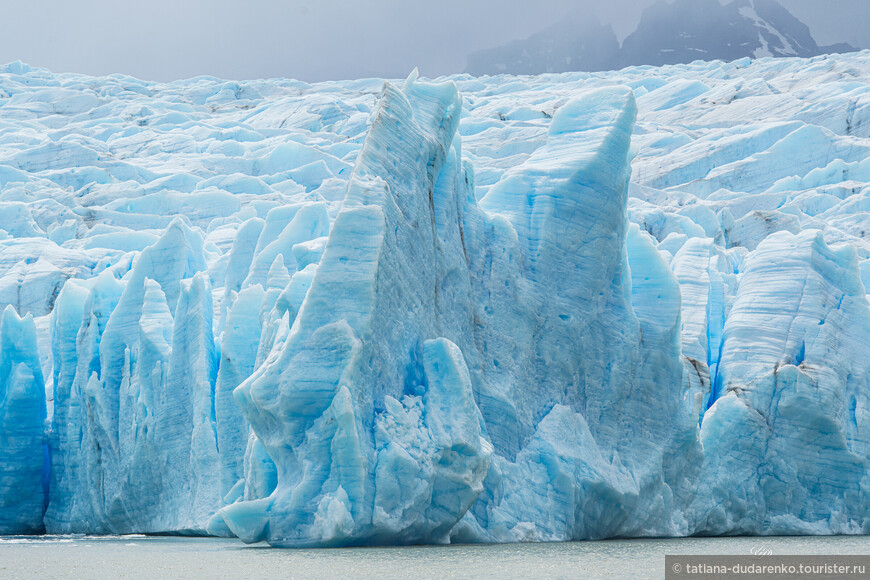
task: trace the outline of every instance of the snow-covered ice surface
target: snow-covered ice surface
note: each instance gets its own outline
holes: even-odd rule
[[[392,81],[371,80],[310,84],[286,80],[231,82],[205,77],[161,85],[118,75],[99,78],[52,73],[14,62],[0,71],[0,533],[99,533],[207,533],[288,546],[527,541],[704,534],[870,534],[870,63],[870,51],[851,55],[632,68],[610,73]]]

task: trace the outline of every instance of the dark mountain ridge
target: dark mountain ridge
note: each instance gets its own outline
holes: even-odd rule
[[[587,17],[574,15],[526,39],[470,54],[466,71],[474,75],[507,73],[518,74],[538,74],[552,72],[611,70],[633,65],[661,65],[720,59],[728,61],[744,57],[807,57],[836,52],[852,52],[858,49],[846,44],[819,47],[807,26],[775,0],[735,0],[724,6],[717,0],[676,0],[670,3],[662,0],[644,11],[637,29],[620,45],[612,28]]]

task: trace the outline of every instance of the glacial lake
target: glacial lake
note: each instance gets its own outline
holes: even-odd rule
[[[762,550],[775,554],[870,554],[870,536],[657,539],[528,544],[425,546],[416,547],[303,550],[273,549],[264,544],[246,545],[231,539],[134,536],[105,537],[83,536],[0,537],[0,579],[51,578],[98,580],[104,578],[319,578],[566,578],[664,578],[665,554],[752,554]]]

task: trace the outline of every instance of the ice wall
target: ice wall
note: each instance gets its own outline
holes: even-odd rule
[[[705,415],[700,433],[706,460],[698,488],[701,509],[697,530],[713,534],[853,533],[862,531],[868,516],[868,451],[870,362],[866,357],[870,333],[870,309],[858,273],[854,248],[830,249],[819,232],[807,231],[797,236],[784,231],[768,237],[746,261],[734,305],[724,329],[721,360],[715,380],[714,401]]]
[[[636,112],[632,91],[622,88],[598,90],[562,107],[552,120],[546,145],[494,187],[478,208],[470,192],[468,170],[459,164],[459,140],[455,136],[460,101],[452,85],[428,85],[410,80],[402,92],[387,84],[307,296],[284,341],[235,393],[248,419],[278,469],[278,487],[269,498],[232,505],[221,512],[230,529],[245,540],[291,546],[448,541],[451,533],[463,539],[498,541],[606,537],[662,529],[676,532],[671,485],[679,487],[680,463],[695,456],[697,418],[681,411],[684,383],[680,351],[678,283],[650,241],[635,230],[629,237],[626,213],[630,136]]]
[[[26,534],[39,533],[44,530],[42,519],[46,500],[47,454],[44,437],[46,410],[42,372],[38,360],[35,327],[32,316],[19,317],[12,306],[7,306],[0,317],[0,467],[0,534]]]
[[[867,418],[870,350],[867,134],[869,57],[861,54],[808,60],[744,61],[537,78],[458,77],[433,83],[410,77],[403,86],[372,80],[314,85],[280,80],[234,83],[202,78],[162,86],[125,77],[89,79],[13,64],[0,69],[0,334],[0,533],[205,533],[292,546],[528,541],[701,534],[865,533],[869,527]]]
[[[139,254],[127,276],[118,281],[108,270],[93,280],[89,288],[71,284],[59,295],[54,312],[55,402],[52,444],[52,484],[46,522],[49,532],[114,533],[203,530],[207,521],[220,502],[219,464],[214,423],[214,387],[217,370],[217,356],[214,343],[212,293],[203,270],[202,239],[178,220],[170,225],[160,239]]]
[[[228,507],[221,513],[232,531],[248,541],[267,539],[277,545],[334,545],[352,543],[401,543],[442,541],[478,495],[490,461],[491,445],[481,437],[482,426],[462,350],[442,335],[456,333],[452,319],[463,315],[439,304],[458,300],[456,294],[469,289],[467,273],[452,272],[441,254],[459,250],[455,235],[461,209],[469,197],[464,176],[451,175],[462,170],[453,142],[462,104],[454,84],[427,85],[411,79],[403,90],[386,85],[323,254],[305,298],[282,343],[277,342],[263,365],[234,392],[237,400],[278,470],[278,487],[269,498]]]

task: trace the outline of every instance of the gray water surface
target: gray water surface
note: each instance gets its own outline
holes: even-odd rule
[[[425,546],[396,548],[304,549],[273,549],[264,544],[246,546],[236,539],[156,537],[135,535],[107,537],[80,536],[0,537],[0,578],[81,578],[87,580],[109,578],[378,578],[663,578],[665,554],[754,554],[761,550],[774,554],[870,554],[870,536],[835,537],[704,538],[607,541],[531,544]]]

